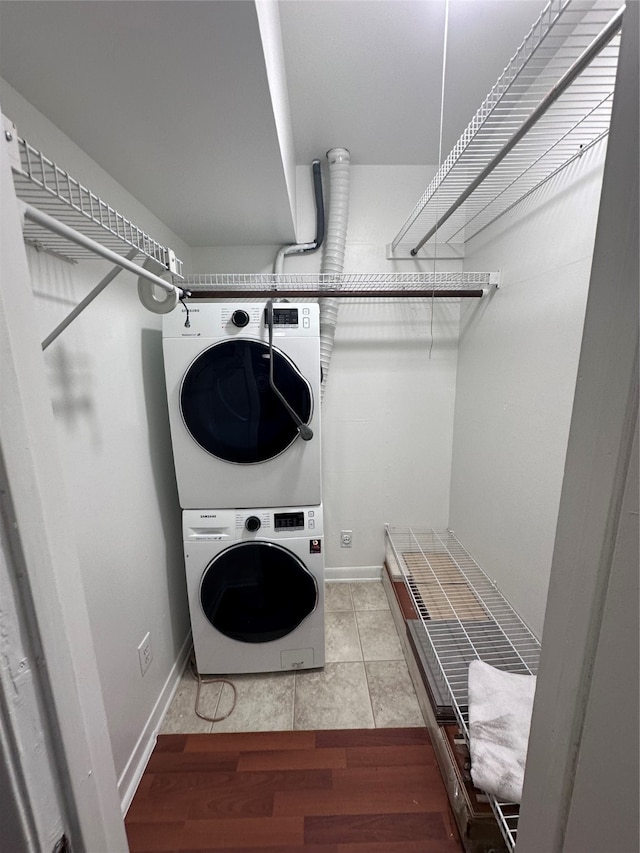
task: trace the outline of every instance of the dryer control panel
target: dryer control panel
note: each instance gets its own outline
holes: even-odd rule
[[[299,324],[299,310],[296,308],[273,306],[272,313],[274,327],[280,327],[284,326],[291,327],[297,327]],[[266,327],[268,324],[268,309],[264,308],[264,323]]]
[[[236,337],[266,341],[268,336],[268,310],[266,302],[233,302],[229,303],[209,302],[203,299],[192,298],[163,316],[163,338],[205,338],[213,341]],[[297,303],[275,302],[272,307],[274,337],[307,338],[319,336],[319,306],[314,303]]]

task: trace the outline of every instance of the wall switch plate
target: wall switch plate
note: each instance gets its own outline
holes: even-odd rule
[[[138,647],[139,663],[140,663],[141,675],[144,676],[150,665],[153,659],[153,650],[149,631],[147,633]]]
[[[352,530],[341,530],[340,537],[341,547],[348,548],[352,547]]]

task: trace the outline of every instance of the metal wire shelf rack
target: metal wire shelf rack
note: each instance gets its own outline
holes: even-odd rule
[[[468,241],[607,136],[615,83],[623,4],[621,0],[550,0],[390,245],[393,253],[401,244],[414,246],[413,255],[423,246]]]
[[[5,128],[5,137],[12,147],[11,158],[13,177],[16,194],[19,199],[121,256],[131,255],[132,249],[145,258],[152,259],[174,275],[175,280],[181,281],[183,264],[173,250],[162,245],[28,142]],[[25,220],[23,230],[25,241],[38,248],[74,261],[96,257],[94,252],[34,222]]]
[[[247,297],[336,297],[396,297],[400,296],[419,297],[447,296],[454,297],[481,297],[499,283],[499,274],[494,272],[367,273],[334,275],[322,274],[208,274],[187,276],[180,284],[194,295],[221,298],[235,298],[241,295]]]
[[[469,737],[468,704],[468,665],[472,660],[480,659],[500,669],[515,673],[536,674],[541,644],[474,559],[451,531],[420,530],[385,525],[386,561],[391,570],[402,577],[425,632],[427,655],[442,694],[449,698],[461,731],[468,743]],[[500,801],[489,794],[489,800],[508,847],[513,850],[515,844],[519,809],[517,805]]]

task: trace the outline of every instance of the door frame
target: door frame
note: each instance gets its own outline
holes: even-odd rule
[[[590,705],[607,705],[618,692],[594,667],[601,642],[614,643],[624,680],[635,682],[635,707],[624,707],[624,717],[637,730],[637,653],[624,638],[638,634],[637,616],[626,610],[619,625],[610,619],[616,588],[638,572],[638,537],[629,536],[629,525],[639,524],[625,504],[625,489],[638,488],[638,471],[632,453],[638,418],[639,234],[638,205],[638,2],[632,2],[625,9],[617,77],[578,372],[543,633],[537,689],[534,704],[517,841],[517,853],[557,853],[566,849],[569,821],[580,815],[583,835],[589,837],[588,826],[608,825],[612,843],[620,826],[628,828],[637,813],[637,780],[626,781],[609,766],[590,781],[590,795],[586,800],[579,784],[581,756],[593,750],[593,728],[587,740],[585,726]],[[601,728],[594,737],[627,740],[622,733]],[[614,802],[620,825],[605,806]],[[607,761],[614,762],[615,750],[609,750]],[[628,595],[637,597],[637,590],[628,589]]]
[[[3,541],[0,567],[9,581],[22,578],[20,613],[7,642],[18,643],[18,623],[28,624],[32,648],[42,650],[42,659],[24,660],[46,702],[39,708],[32,691],[14,679],[10,694],[5,681],[0,683],[4,708],[23,710],[8,714],[9,738],[28,738],[28,726],[33,721],[36,739],[41,737],[51,771],[49,784],[34,778],[29,762],[17,751],[25,787],[13,785],[7,793],[13,804],[49,822],[51,805],[61,793],[61,823],[74,851],[128,852],[110,740],[78,556],[72,534],[73,526],[64,498],[63,472],[55,440],[55,427],[41,345],[37,335],[36,313],[22,232],[19,205],[16,199],[8,152],[8,143],[3,134],[0,144],[0,360],[0,448],[5,476],[2,493],[2,510],[14,533],[12,542]],[[36,841],[38,853],[48,849],[43,839]]]

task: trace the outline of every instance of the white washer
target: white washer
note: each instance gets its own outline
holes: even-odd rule
[[[225,303],[194,300],[163,316],[163,347],[171,432],[180,504],[183,508],[295,506],[321,504],[319,310],[317,304],[274,303],[273,308],[273,381],[293,412],[293,416],[270,385],[269,337],[265,302]],[[309,429],[300,431],[300,422]]]
[[[321,506],[305,507],[257,508],[237,510],[187,510],[183,512],[183,531],[187,585],[196,663],[199,673],[233,674],[323,667],[325,660],[324,633],[324,574]]]

